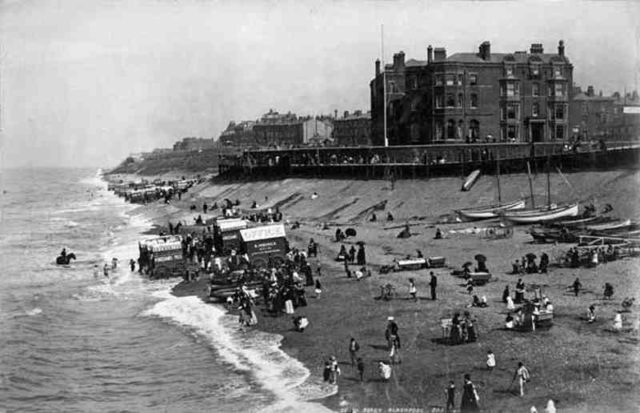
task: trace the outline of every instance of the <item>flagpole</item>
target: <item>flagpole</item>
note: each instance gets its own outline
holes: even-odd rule
[[[381,58],[383,74],[383,128],[384,146],[386,147],[388,146],[387,127],[387,108],[386,75],[386,68],[384,60],[384,26],[385,25],[381,24]]]

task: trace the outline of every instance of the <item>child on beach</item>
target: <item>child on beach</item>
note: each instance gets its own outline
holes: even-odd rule
[[[409,292],[413,300],[417,302],[418,301],[417,294],[417,289],[413,278],[409,278]]]
[[[495,368],[496,364],[495,356],[494,353],[490,350],[488,350],[487,355],[487,359],[486,363],[489,370],[490,371],[491,371]]]
[[[315,284],[315,288],[316,298],[320,298],[320,296],[322,292],[322,287],[320,281],[317,279],[316,278]]]

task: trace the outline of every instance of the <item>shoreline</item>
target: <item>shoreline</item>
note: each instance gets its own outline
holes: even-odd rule
[[[304,333],[292,332],[290,316],[270,317],[258,314],[258,330],[283,336],[279,347],[290,356],[303,363],[312,377],[321,377],[323,360],[334,353],[340,362],[348,361],[347,343],[351,334],[361,343],[361,352],[366,359],[365,384],[353,381],[355,374],[348,364],[341,364],[338,394],[315,401],[335,411],[340,410],[345,400],[356,408],[424,408],[445,403],[441,392],[451,378],[460,390],[462,373],[469,371],[481,394],[483,407],[496,411],[527,411],[532,404],[541,409],[549,398],[556,398],[562,411],[603,411],[607,400],[620,411],[630,411],[636,400],[628,400],[626,406],[620,405],[625,390],[631,389],[617,378],[610,386],[606,379],[613,377],[605,364],[614,364],[631,376],[631,388],[637,388],[639,374],[636,362],[620,368],[620,358],[598,365],[593,383],[584,382],[585,374],[593,374],[591,357],[599,352],[598,345],[613,350],[618,340],[601,332],[609,317],[603,314],[596,331],[585,331],[580,321],[574,321],[591,302],[596,302],[596,290],[600,289],[598,270],[613,273],[617,285],[628,283],[630,292],[640,291],[638,283],[630,274],[638,268],[636,260],[621,260],[590,270],[553,269],[553,275],[527,275],[526,283],[542,285],[553,296],[559,322],[549,331],[534,335],[520,334],[511,337],[495,328],[504,318],[499,296],[504,284],[514,285],[517,278],[506,274],[513,257],[520,257],[528,250],[556,250],[552,245],[528,245],[527,236],[519,229],[512,240],[494,240],[490,249],[491,267],[500,269],[494,272],[494,281],[480,291],[489,298],[490,309],[471,310],[478,319],[480,339],[477,343],[451,347],[439,345],[432,341],[440,335],[438,320],[456,310],[464,310],[470,301],[457,280],[442,270],[438,270],[440,300],[434,303],[428,298],[428,273],[423,270],[379,275],[376,268],[407,252],[420,248],[431,256],[441,255],[447,257],[447,265],[456,266],[482,246],[481,240],[472,236],[449,235],[438,244],[431,239],[433,230],[425,224],[415,228],[415,235],[407,240],[395,239],[396,230],[385,232],[385,222],[369,224],[358,218],[357,210],[348,210],[341,216],[338,199],[331,197],[321,206],[324,214],[307,211],[308,199],[296,200],[281,206],[286,218],[300,220],[303,226],[297,230],[287,230],[291,245],[303,249],[311,236],[320,244],[319,260],[312,260],[312,266],[322,265],[323,296],[319,299],[309,298],[309,306],[296,310],[296,315],[303,314],[309,318],[311,325]],[[156,232],[170,219],[190,219],[194,213],[188,211],[188,203],[225,196],[260,199],[266,194],[274,201],[286,198],[276,183],[263,182],[231,185],[201,184],[179,204],[166,208],[161,204],[150,204],[141,210],[151,209]],[[359,282],[345,277],[342,264],[332,261],[340,245],[330,241],[332,231],[322,231],[315,226],[321,221],[343,221],[359,231],[358,238],[366,241],[374,277]],[[375,361],[386,358],[383,333],[387,314],[398,319],[405,344],[401,354],[404,363],[396,368],[391,383],[377,381]],[[504,391],[520,352],[527,354],[525,360],[542,382],[541,371],[551,371],[549,385],[561,387],[556,391],[533,384],[533,394],[522,400]],[[404,296],[409,276],[417,279],[419,303],[401,299],[384,302],[374,300],[380,283],[390,280]],[[586,300],[577,304],[562,296],[557,297],[561,285],[568,285],[578,275],[594,287]],[[561,350],[562,356],[549,357],[542,348],[566,346],[567,340],[577,340],[576,334],[595,334],[598,344],[588,344],[576,356]],[[178,284],[171,293],[177,296],[203,295],[207,282],[203,279],[191,285]],[[577,359],[577,366],[568,369],[583,378],[565,387],[562,382],[572,379],[558,372],[554,366],[571,357]],[[483,370],[484,356],[489,346],[497,354],[498,368],[488,378]],[[319,187],[318,181],[287,180],[293,188],[287,188],[287,194],[299,193],[302,186]],[[638,360],[637,343],[622,343],[631,358]],[[378,192],[390,190],[386,181],[376,181],[371,184],[381,187]],[[606,390],[608,394],[598,399],[589,394]],[[349,182],[341,181],[339,189],[354,188]],[[375,193],[361,205],[374,205]],[[434,217],[441,211],[433,207],[427,216]],[[320,193],[327,193],[336,181],[331,181]],[[398,224],[404,223],[402,214],[396,213]],[[395,184],[412,190],[413,184]],[[602,312],[613,310],[603,303]],[[634,210],[627,205],[617,209]],[[594,406],[593,399],[602,401]]]

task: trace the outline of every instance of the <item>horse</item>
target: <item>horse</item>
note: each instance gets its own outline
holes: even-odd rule
[[[75,254],[74,253],[70,253],[63,256],[61,255],[56,258],[56,264],[59,265],[67,265],[69,264],[71,260],[75,260],[76,258]]]

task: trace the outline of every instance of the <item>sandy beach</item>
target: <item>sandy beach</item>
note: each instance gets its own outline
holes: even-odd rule
[[[528,412],[532,405],[542,412],[548,399],[554,399],[559,412],[636,412],[640,402],[637,390],[640,383],[638,335],[631,332],[613,333],[610,326],[623,298],[637,296],[640,289],[638,258],[628,258],[590,268],[559,268],[554,265],[571,244],[534,244],[525,227],[517,227],[512,238],[489,240],[481,235],[485,222],[436,225],[437,218],[456,209],[495,202],[497,198],[495,178],[486,176],[469,192],[460,192],[460,178],[405,181],[315,180],[289,179],[281,181],[208,183],[196,185],[180,200],[167,205],[160,202],[139,207],[139,212],[155,221],[158,231],[169,222],[183,221],[191,225],[203,202],[212,203],[226,198],[239,200],[245,209],[255,200],[262,207],[279,207],[290,224],[299,220],[301,227],[292,231],[287,224],[287,234],[291,245],[304,250],[311,237],[320,244],[318,258],[309,259],[313,267],[321,266],[323,293],[318,300],[308,287],[309,306],[296,309],[296,315],[306,315],[311,324],[302,334],[292,330],[291,316],[273,317],[261,312],[257,328],[283,336],[282,347],[290,355],[302,361],[316,378],[321,377],[324,360],[335,354],[342,370],[336,395],[321,401],[333,410],[376,408],[388,410],[416,407],[430,412],[432,407],[445,405],[445,388],[452,379],[457,386],[456,403],[458,407],[465,373],[469,373],[479,392],[481,409],[494,412]],[[551,202],[590,201],[599,209],[608,202],[614,207],[613,215],[624,218],[640,219],[637,189],[640,173],[621,170],[551,176]],[[511,263],[530,252],[540,255],[544,251],[552,258],[549,273],[522,275],[529,298],[537,287],[554,303],[554,325],[550,330],[522,333],[502,329],[507,311],[500,298],[506,284],[513,290],[519,276],[511,274]],[[358,235],[343,242],[346,247],[363,240],[372,277],[358,281],[346,277],[342,263],[334,261],[341,244],[332,241],[336,228],[355,228]],[[488,297],[488,308],[469,308],[471,300],[462,279],[450,275],[452,268],[458,268],[479,253],[484,254],[493,277],[487,285],[476,287],[475,294]],[[418,249],[428,256],[445,256],[447,267],[433,270],[438,277],[437,300],[429,299],[429,270],[379,273],[379,268]],[[477,342],[454,346],[441,343],[441,319],[466,310],[476,317]],[[401,364],[395,365],[389,383],[378,379],[376,362],[389,359],[384,334],[387,316],[395,317],[402,339]],[[526,175],[502,176],[502,200],[518,199],[530,194]],[[533,376],[524,397],[518,397],[515,386],[509,387],[519,360],[525,363]],[[349,359],[348,344],[352,336],[360,343],[359,355],[365,360],[365,381],[360,383]],[[206,279],[197,283],[181,284],[173,291],[178,295],[204,295]],[[533,182],[536,205],[547,203],[546,176],[538,175]],[[379,300],[381,284],[395,285],[397,295],[389,301]],[[585,288],[577,298],[566,289],[578,276]],[[591,325],[584,320],[588,306],[596,304],[598,319]],[[486,355],[489,348],[496,355],[497,365],[493,372],[486,369]],[[610,282],[616,290],[612,300],[603,301],[603,283]],[[623,315],[627,330],[638,317],[636,306]],[[409,299],[409,278],[416,279],[419,301]],[[398,240],[399,227],[409,221],[412,237]],[[434,240],[436,226],[444,232],[444,239]],[[378,215],[378,222],[367,222],[373,210]],[[395,216],[394,222],[385,222],[387,211]],[[198,205],[198,211],[188,211],[191,204]],[[329,230],[320,229],[324,222],[329,223]],[[311,200],[313,191],[320,196]]]

